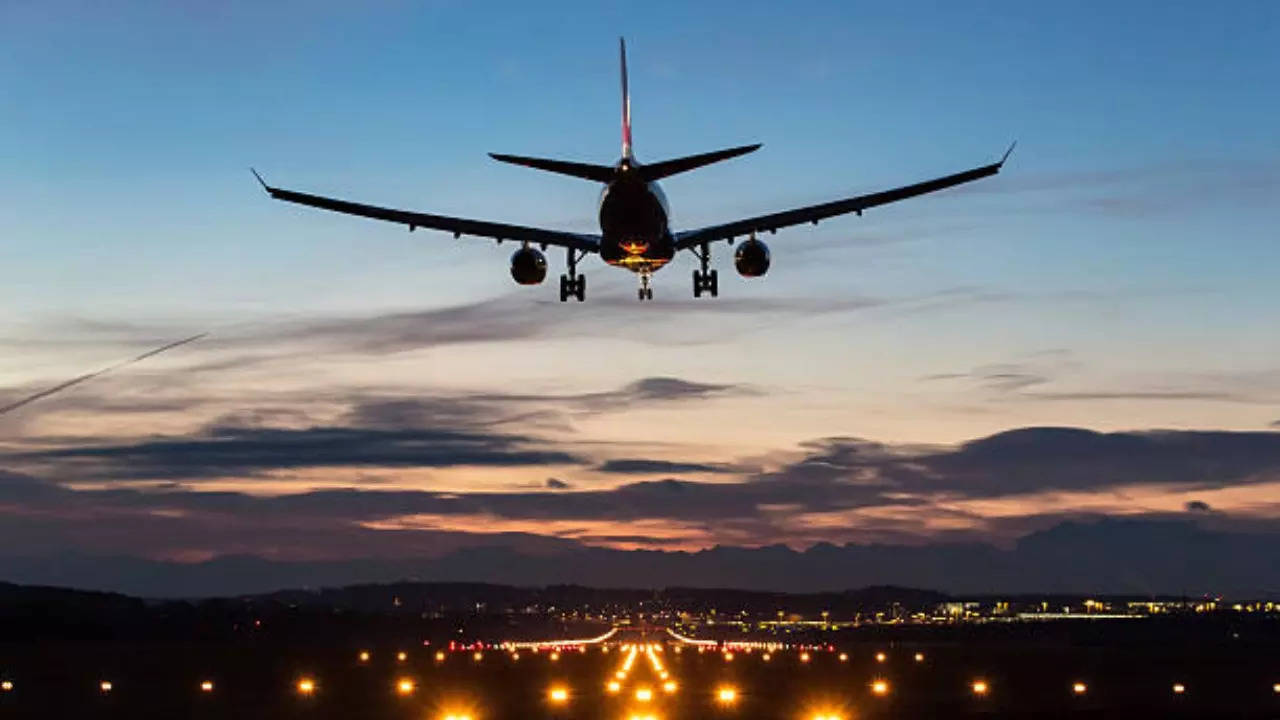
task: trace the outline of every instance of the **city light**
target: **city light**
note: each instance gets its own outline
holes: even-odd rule
[[[1181,683],[1176,683],[1172,686],[1172,690],[1174,694],[1181,694],[1185,693],[1186,689],[1185,685]]]
[[[635,699],[640,702],[648,702],[652,700],[653,695],[652,690],[646,687],[643,687],[636,690],[635,695]]]
[[[206,680],[200,683],[200,689],[202,692],[209,693],[213,691],[214,685],[212,681]]]
[[[914,654],[914,662],[923,662],[925,658],[924,654],[919,652]]]
[[[609,682],[606,686],[607,692],[614,694],[618,693],[621,689],[621,685],[618,681],[614,680]]]
[[[396,657],[398,662],[405,662],[407,659],[407,653],[403,651],[398,652]]]
[[[889,691],[889,686],[888,682],[882,679],[879,679],[872,682],[871,689],[875,695],[882,696],[887,695]]]
[[[99,688],[102,693],[108,693],[112,691],[113,687],[112,681],[100,681]]]
[[[446,654],[442,651],[437,651],[435,654],[435,662],[443,662],[446,658]]]
[[[840,662],[847,662],[848,660],[848,656],[847,654],[843,652],[839,654],[838,658]]]
[[[5,681],[0,682],[0,691],[7,692],[11,692],[14,688],[14,682],[7,680],[3,680]]]
[[[1082,682],[1075,682],[1072,687],[1073,692],[1077,695],[1084,695],[1087,691],[1087,685]]]
[[[810,656],[808,652],[802,652],[799,658],[802,663],[808,663],[810,660]]]
[[[673,681],[668,680],[662,685],[664,692],[670,694],[675,693],[677,689],[677,683]]]
[[[569,693],[567,688],[561,686],[557,686],[549,689],[548,697],[551,702],[555,704],[563,704],[567,702],[569,698]]]
[[[473,660],[476,662],[481,662],[483,659],[483,653],[479,651],[473,652]]]
[[[723,686],[718,689],[716,697],[717,701],[721,704],[728,705],[734,704],[737,700],[738,693],[734,687],[728,686]]]
[[[413,694],[416,688],[415,682],[409,678],[400,678],[396,684],[396,691],[399,696],[408,696]]]
[[[983,680],[975,680],[972,684],[971,688],[973,693],[978,696],[983,696],[987,694],[989,690],[988,684]]]
[[[302,678],[297,682],[296,687],[298,693],[304,696],[312,695],[315,691],[316,687],[314,680],[307,678]]]

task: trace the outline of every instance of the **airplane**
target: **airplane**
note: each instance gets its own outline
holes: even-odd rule
[[[742,277],[763,277],[772,263],[769,248],[756,235],[851,213],[861,216],[866,209],[948,188],[998,174],[1017,143],[1012,144],[998,162],[884,191],[674,233],[669,226],[669,204],[657,180],[752,152],[762,147],[759,143],[650,163],[640,163],[633,154],[625,39],[620,38],[622,157],[612,166],[561,160],[490,153],[498,161],[603,183],[598,206],[600,234],[585,234],[385,208],[268,186],[256,170],[250,169],[271,198],[317,208],[407,225],[410,231],[420,228],[451,232],[456,239],[464,235],[521,243],[510,259],[510,276],[519,285],[538,285],[545,280],[548,265],[544,252],[551,246],[566,249],[567,273],[560,276],[560,301],[585,301],[586,277],[577,272],[578,263],[594,252],[606,263],[639,275],[639,300],[653,300],[651,277],[681,251],[693,252],[701,267],[693,272],[693,297],[718,296],[718,271],[711,268],[711,243],[747,237],[734,251],[734,266]]]

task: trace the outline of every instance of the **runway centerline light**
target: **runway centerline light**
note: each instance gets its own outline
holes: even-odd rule
[[[664,692],[670,694],[675,693],[677,689],[677,683],[673,681],[669,680],[662,685]]]

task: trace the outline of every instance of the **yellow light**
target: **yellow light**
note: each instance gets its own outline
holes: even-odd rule
[[[200,690],[207,693],[212,692],[214,688],[213,681],[206,680],[201,682],[200,686]]]
[[[473,660],[476,662],[481,662],[483,659],[483,653],[479,651],[475,651],[473,655]]]
[[[766,662],[767,662],[771,660],[771,654],[766,652],[762,656],[762,660]]]
[[[838,657],[840,662],[847,662],[849,656],[845,653],[840,653]]]
[[[435,654],[435,658],[436,662],[443,662],[446,658],[446,654],[442,651],[437,651]]]
[[[472,720],[471,714],[463,713],[448,713],[442,716],[442,720]]]
[[[100,691],[104,693],[108,693],[112,691],[113,687],[112,683],[109,681],[100,681]]]
[[[1075,682],[1072,687],[1073,692],[1078,695],[1084,695],[1087,691],[1087,685],[1082,682]]]
[[[567,702],[569,698],[569,693],[566,688],[557,686],[550,689],[548,696],[550,701],[557,704],[562,704]]]
[[[887,695],[889,691],[889,685],[887,681],[883,680],[876,680],[871,684],[871,689],[874,694],[881,696]]]
[[[517,652],[512,652],[511,657],[512,661],[518,661],[520,657],[519,653]]]
[[[606,690],[610,693],[615,693],[619,692],[621,688],[621,684],[617,680],[611,681],[606,685]]]
[[[14,686],[14,682],[7,680],[0,682],[0,691],[8,692],[13,690]]]
[[[649,702],[653,696],[652,692],[648,687],[643,687],[636,690],[635,695],[635,699],[640,702]]]
[[[722,704],[726,704],[726,705],[735,703],[737,699],[737,693],[736,689],[730,686],[721,686],[717,692],[717,701]]]
[[[800,656],[800,660],[802,663],[806,663],[810,661],[810,656],[808,652],[802,652]]]
[[[975,695],[982,696],[987,694],[989,690],[988,684],[982,680],[977,680],[973,682],[971,687],[972,691]]]
[[[681,654],[682,652],[682,647],[678,646],[674,648],[674,653],[677,654]]]
[[[1181,694],[1185,693],[1186,687],[1181,683],[1175,683],[1172,687],[1172,691],[1176,694]]]
[[[841,716],[837,713],[827,713],[819,712],[813,716],[813,720],[842,720]]]
[[[615,673],[615,677],[619,680],[625,680],[627,673],[624,671],[620,670]]]
[[[313,694],[315,690],[315,682],[309,678],[302,678],[297,683],[296,687],[298,692],[304,696]]]
[[[1273,684],[1273,692],[1279,694],[1280,694],[1280,683],[1275,683],[1277,684]]]
[[[926,659],[923,653],[915,653],[914,658],[915,662],[922,662]]]
[[[723,656],[726,662],[731,662],[734,658],[734,654],[731,652],[725,652]]]
[[[551,661],[558,661],[561,655],[557,652],[553,651],[550,655],[549,657]]]
[[[405,662],[407,659],[407,652],[402,651],[397,654],[397,662]]]
[[[369,651],[361,651],[358,656],[359,662],[365,663],[369,661],[371,657]]]
[[[664,692],[670,694],[676,692],[677,688],[677,683],[673,681],[668,680],[662,685]]]

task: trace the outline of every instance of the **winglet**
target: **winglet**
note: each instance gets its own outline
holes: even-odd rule
[[[250,169],[253,174],[262,187],[266,191],[270,194],[273,189],[269,186],[265,182],[258,172],[252,166]]]
[[[1016,147],[1017,142],[1015,139],[1011,144],[1002,157],[998,164],[1001,167]]]

